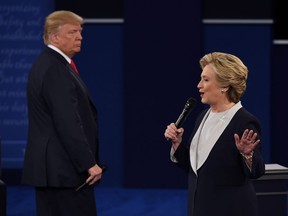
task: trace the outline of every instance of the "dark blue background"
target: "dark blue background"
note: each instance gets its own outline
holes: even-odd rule
[[[283,104],[286,95],[287,73],[285,65],[288,51],[287,45],[273,45],[274,35],[273,23],[251,24],[214,24],[203,22],[202,16],[203,8],[200,0],[188,1],[154,1],[150,0],[144,1],[125,0],[125,12],[121,23],[84,23],[82,52],[75,56],[75,61],[83,79],[86,83],[98,109],[100,124],[101,159],[109,165],[109,170],[105,175],[102,186],[150,187],[186,187],[186,175],[169,161],[170,144],[165,139],[163,134],[167,124],[176,120],[188,98],[192,96],[200,102],[197,86],[200,76],[199,58],[207,52],[216,51],[229,52],[238,56],[245,62],[249,70],[247,89],[241,103],[260,119],[263,127],[262,138],[263,152],[266,163],[278,163],[288,167],[286,140],[287,128],[285,126],[288,116]],[[8,173],[21,171],[26,142],[27,125],[25,89],[27,75],[34,60],[43,47],[42,36],[44,17],[54,10],[54,5],[49,1],[28,0],[30,1],[3,0],[0,5],[0,135],[2,139],[2,164],[4,177],[10,182]],[[186,139],[192,129],[195,118],[203,106],[199,102],[184,125]],[[262,20],[273,19],[259,8],[257,19]],[[79,13],[85,18],[85,11]],[[32,40],[28,35],[36,35]],[[14,123],[8,126],[9,121]]]

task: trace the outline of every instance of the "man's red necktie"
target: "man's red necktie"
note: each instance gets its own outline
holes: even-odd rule
[[[75,64],[73,60],[71,58],[71,63],[70,63],[72,68],[73,68],[75,72],[79,73]]]

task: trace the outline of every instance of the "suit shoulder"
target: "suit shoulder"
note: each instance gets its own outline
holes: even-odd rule
[[[245,127],[245,130],[247,127],[256,128],[260,133],[261,129],[261,123],[259,119],[254,115],[248,111],[244,108],[242,107],[237,111],[232,120],[233,123],[238,125],[239,126]]]
[[[242,107],[236,112],[235,117],[235,118],[242,119],[247,119],[254,120],[259,122],[258,116],[257,118],[254,114],[253,114],[247,110],[243,107]]]

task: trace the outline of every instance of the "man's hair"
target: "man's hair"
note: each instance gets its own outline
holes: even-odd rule
[[[60,10],[52,13],[47,16],[45,21],[43,38],[44,44],[48,45],[49,43],[49,34],[52,33],[56,33],[59,31],[59,27],[60,27],[65,24],[78,24],[82,25],[83,23],[83,18],[80,16],[70,11]]]

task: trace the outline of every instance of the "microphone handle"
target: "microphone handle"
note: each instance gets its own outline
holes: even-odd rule
[[[177,128],[177,129],[181,127],[194,106],[195,106],[196,100],[193,98],[189,98],[185,105],[185,106],[182,112],[178,118],[175,124],[175,125]],[[167,141],[171,141],[171,139],[166,137]]]
[[[175,125],[177,128],[177,129],[181,127],[186,119],[186,118],[188,115],[188,110],[186,109],[184,109],[178,118],[175,124]]]
[[[177,129],[181,127],[185,120],[187,116],[186,112],[187,114],[187,109],[184,109],[178,118],[175,124],[175,125],[177,128]],[[167,141],[171,141],[171,139],[170,138],[166,138]]]

